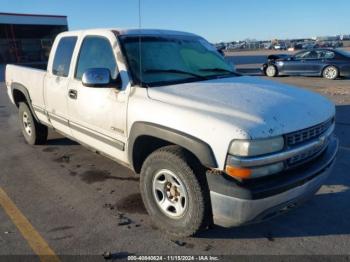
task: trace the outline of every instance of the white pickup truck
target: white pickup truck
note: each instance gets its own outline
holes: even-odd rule
[[[227,227],[262,221],[289,210],[311,197],[321,186],[330,173],[338,148],[338,140],[334,137],[335,106],[324,97],[304,90],[255,77],[240,76],[206,40],[194,34],[163,30],[138,30],[99,29],[58,34],[53,46],[46,71],[11,65],[6,67],[6,83],[10,99],[19,109],[19,118],[24,137],[30,145],[45,144],[49,127],[82,144],[131,168],[140,175],[140,188],[145,206],[154,224],[171,235],[180,236],[192,235],[213,223]]]

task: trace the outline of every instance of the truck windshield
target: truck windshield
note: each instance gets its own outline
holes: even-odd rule
[[[134,82],[139,85],[148,87],[199,81],[221,77],[228,77],[237,76],[233,69],[233,66],[226,62],[223,56],[219,54],[215,48],[201,37],[188,36],[122,36],[119,37],[121,45],[129,66]]]

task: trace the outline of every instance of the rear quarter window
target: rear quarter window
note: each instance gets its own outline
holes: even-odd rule
[[[62,37],[56,49],[56,51],[53,63],[52,72],[53,74],[58,76],[67,77],[69,73],[71,60],[72,58],[73,52],[77,41],[77,37]]]

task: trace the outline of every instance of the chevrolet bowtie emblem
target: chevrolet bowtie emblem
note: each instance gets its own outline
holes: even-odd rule
[[[320,136],[319,139],[320,143],[323,145],[326,141],[326,136]]]

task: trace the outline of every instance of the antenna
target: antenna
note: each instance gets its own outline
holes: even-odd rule
[[[139,70],[140,86],[142,83],[142,62],[141,45],[141,29],[142,25],[141,8],[141,0],[138,0],[139,10],[139,15],[138,13],[139,17]]]
[[[142,22],[141,17],[142,19],[141,14],[141,0],[138,0],[138,4],[139,12],[138,14],[139,18],[139,29],[141,29],[141,24]]]

